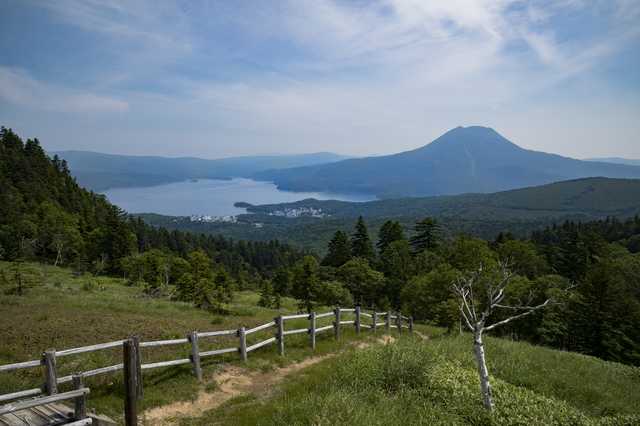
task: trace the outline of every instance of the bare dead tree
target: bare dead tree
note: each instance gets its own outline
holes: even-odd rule
[[[56,262],[55,260],[54,267],[57,266],[61,253],[65,247],[66,245],[66,238],[64,235],[58,234],[56,236],[53,244],[57,253]]]
[[[476,292],[482,274],[482,264],[477,271],[468,278],[464,277],[458,277],[458,282],[453,284],[455,292],[460,296],[461,302],[459,309],[461,314],[474,337],[473,341],[483,397],[486,409],[495,411],[495,405],[490,384],[482,340],[483,331],[488,331],[528,315],[542,308],[566,304],[570,295],[564,301],[559,300],[565,297],[568,291],[576,287],[576,285],[572,285],[556,293],[543,303],[532,307],[533,296],[531,293],[527,300],[518,299],[518,303],[513,305],[502,305],[509,280],[516,274],[517,270],[509,273],[510,264],[506,261],[498,262],[499,266],[495,269],[492,277],[486,287],[487,297],[483,312],[481,308],[483,301],[479,301]],[[506,319],[493,324],[489,326],[485,326],[490,315],[496,309],[505,309],[514,311],[514,315]]]
[[[102,252],[100,257],[95,259],[93,263],[93,268],[95,273],[94,277],[97,277],[99,273],[105,269],[107,265],[108,258],[108,254]]]

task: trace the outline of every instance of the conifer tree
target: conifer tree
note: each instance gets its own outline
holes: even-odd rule
[[[398,220],[394,222],[388,220],[382,225],[378,234],[379,242],[377,243],[377,247],[380,254],[384,253],[386,249],[392,242],[402,240],[406,240],[404,232]]]
[[[339,230],[334,233],[334,234],[328,245],[328,254],[323,259],[321,263],[324,266],[330,266],[336,268],[340,267],[352,258],[351,251],[349,244],[348,234]]]
[[[293,296],[299,300],[298,306],[300,310],[305,310],[310,313],[315,306],[318,298],[318,291],[320,282],[315,272],[317,266],[317,262],[315,258],[311,256],[307,256],[295,264],[294,270],[293,287]]]
[[[371,263],[375,260],[375,253],[370,239],[368,233],[363,217],[359,216],[356,226],[355,232],[350,241],[351,251],[351,255],[354,257],[359,257],[366,260]]]
[[[416,224],[413,229],[418,233],[410,239],[410,245],[414,247],[416,254],[425,250],[430,250],[434,248],[443,241],[441,226],[437,224],[437,220],[427,217]]]
[[[263,307],[267,308],[271,308],[274,303],[274,292],[271,280],[264,280],[261,291],[261,295],[257,305]]]

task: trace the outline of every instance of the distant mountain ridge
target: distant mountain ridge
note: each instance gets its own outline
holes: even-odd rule
[[[617,157],[608,157],[606,158],[590,158],[584,159],[584,161],[612,163],[629,165],[636,166],[640,166],[640,159],[629,159]]]
[[[468,128],[459,127],[450,131],[427,145],[412,151],[386,156],[350,159],[330,164],[307,166],[283,170],[258,171],[250,176],[254,179],[272,181],[281,189],[295,191],[327,191],[348,193],[353,192],[375,194],[380,198],[416,196],[456,195],[466,193],[491,193],[508,190],[543,185],[555,182],[591,177],[627,178],[640,179],[640,167],[610,163],[582,161],[557,155],[523,149],[503,137],[491,128],[474,126]]]
[[[247,176],[257,171],[272,169],[283,169],[302,166],[323,164],[342,160],[352,157],[325,152],[295,155],[272,155],[250,156],[211,160],[192,157],[172,158],[153,156],[126,156],[84,151],[54,151],[46,153],[51,157],[55,155],[67,161],[74,176],[81,187],[98,192],[117,187],[150,186],[190,179],[227,179]]]

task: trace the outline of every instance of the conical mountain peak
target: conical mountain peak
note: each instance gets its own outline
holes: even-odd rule
[[[453,195],[472,192],[487,193],[541,185],[566,180],[598,176],[616,178],[640,178],[640,167],[582,161],[551,154],[524,149],[506,139],[492,128],[479,126],[459,127],[449,131],[430,143],[418,149],[387,156],[352,159],[326,165],[256,173],[255,178],[273,181],[282,189],[304,191],[362,192],[376,194],[380,197],[393,196],[414,196]]]

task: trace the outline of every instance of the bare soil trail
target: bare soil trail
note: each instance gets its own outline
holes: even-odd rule
[[[209,378],[216,381],[218,386],[214,392],[206,392],[204,386],[199,392],[197,397],[194,401],[176,402],[145,411],[141,416],[144,425],[155,426],[168,426],[177,424],[175,417],[201,417],[206,411],[216,408],[232,398],[240,395],[254,393],[263,397],[269,397],[275,389],[271,384],[281,381],[285,376],[326,359],[338,355],[336,353],[320,356],[307,358],[302,361],[283,368],[276,368],[266,373],[260,370],[250,371],[240,367],[232,366],[225,366],[223,371]]]
[[[204,382],[195,400],[191,401],[176,402],[147,410],[140,415],[140,419],[145,426],[172,426],[178,424],[178,419],[187,417],[196,418],[201,416],[207,411],[218,407],[232,398],[242,395],[254,393],[262,399],[270,397],[276,391],[276,387],[271,385],[281,381],[285,376],[322,361],[340,354],[341,351],[329,354],[307,358],[302,361],[283,368],[275,367],[272,371],[265,372],[261,370],[249,371],[245,368],[227,365],[209,377],[204,377]],[[376,339],[383,344],[393,343],[397,340],[391,335],[383,334]],[[205,391],[205,383],[215,381],[218,385],[214,391],[210,392]],[[368,342],[353,343],[360,349],[371,346]],[[420,333],[423,338],[427,339],[429,337]]]

